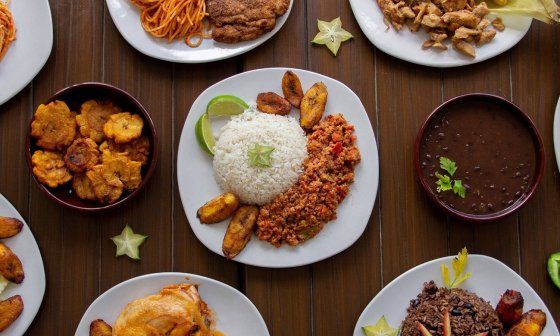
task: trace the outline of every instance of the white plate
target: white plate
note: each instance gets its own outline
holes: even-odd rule
[[[393,28],[387,29],[382,13],[376,0],[350,0],[352,10],[363,32],[374,45],[385,53],[406,61],[422,65],[437,67],[454,67],[477,63],[498,55],[516,45],[523,37],[530,27],[532,19],[513,15],[501,15],[506,28],[503,32],[498,32],[494,40],[487,44],[476,48],[477,58],[472,59],[455,50],[448,41],[448,51],[438,51],[431,48],[426,50],[422,49],[422,43],[428,39],[426,34],[422,29],[414,34],[405,26],[400,32],[396,32]]]
[[[275,28],[270,32],[265,34],[254,40],[232,44],[219,43],[209,39],[204,40],[200,46],[196,48],[192,48],[188,46],[182,41],[177,41],[168,43],[167,40],[153,37],[143,29],[140,20],[140,11],[128,0],[106,0],[108,8],[114,23],[121,34],[129,44],[142,53],[151,57],[172,62],[185,63],[203,63],[220,60],[236,56],[251,50],[266,41],[279,31],[287,19],[293,4],[293,0],[290,1],[290,5],[288,11],[282,16],[277,19]]]
[[[560,169],[560,97],[559,99],[556,108],[556,110],[554,120],[553,138],[554,140],[555,153],[559,169]]]
[[[411,301],[421,292],[424,282],[434,280],[438,286],[442,285],[441,276],[441,264],[445,263],[450,267],[453,257],[445,257],[425,263],[411,269],[398,277],[380,291],[364,310],[358,320],[353,335],[357,336],[364,336],[361,327],[374,324],[383,314],[391,326],[395,327],[399,326],[406,316],[406,311]],[[523,278],[503,263],[491,257],[480,255],[469,255],[467,270],[472,273],[471,277],[463,283],[460,287],[475,293],[495,307],[503,293],[508,289],[513,289],[519,291],[525,299],[524,310],[537,309],[543,310],[547,316],[547,325],[540,336],[558,336],[559,333],[552,315],[538,295]]]
[[[257,309],[247,297],[234,288],[215,280],[201,276],[184,273],[173,273],[158,273],[145,275],[128,280],[117,285],[107,291],[97,298],[85,312],[78,326],[75,336],[88,336],[91,322],[97,319],[103,319],[112,326],[124,307],[131,301],[150,295],[158,293],[164,286],[187,282],[199,285],[199,290],[202,300],[206,302],[215,315],[216,329],[228,336],[241,336],[252,335],[265,336],[269,335],[265,322]]]
[[[24,310],[18,319],[8,328],[0,333],[0,335],[23,335],[36,316],[42,302],[45,290],[45,275],[43,263],[39,249],[31,231],[23,219],[12,205],[0,194],[0,216],[16,218],[24,223],[22,231],[17,235],[13,237],[0,240],[7,246],[18,256],[22,263],[25,275],[24,283],[18,284],[10,283],[4,292],[0,295],[0,299],[4,300],[14,295],[21,295],[24,305]]]
[[[8,5],[14,17],[14,21],[16,29],[16,40],[13,41],[4,57],[0,62],[0,105],[7,101],[23,89],[36,75],[42,68],[50,55],[53,43],[53,31],[50,8],[47,0],[14,0]]]
[[[351,186],[349,194],[339,207],[337,219],[326,224],[323,230],[314,238],[296,247],[291,247],[286,244],[278,248],[253,236],[245,249],[233,260],[251,265],[276,268],[301,266],[319,261],[334,255],[348,248],[361,236],[367,225],[375,200],[378,188],[379,171],[378,152],[374,134],[366,112],[358,96],[342,83],[322,75],[303,70],[291,69],[300,77],[304,91],[320,80],[328,87],[329,95],[325,114],[343,113],[348,122],[354,125],[357,142],[362,158],[355,171],[355,181]],[[248,102],[255,101],[257,94],[264,91],[272,91],[281,94],[281,79],[287,68],[269,68],[247,72],[231,77],[212,86],[202,93],[192,105],[183,129],[178,150],[177,165],[178,186],[183,206],[192,229],[199,240],[208,248],[218,254],[222,255],[221,247],[228,220],[220,224],[206,225],[201,224],[195,215],[199,207],[222,192],[213,176],[212,158],[200,149],[196,140],[194,128],[197,121],[206,108],[207,104],[213,97],[224,94],[236,95]],[[214,122],[215,130],[219,130],[219,125]],[[293,116],[299,115],[294,111]]]

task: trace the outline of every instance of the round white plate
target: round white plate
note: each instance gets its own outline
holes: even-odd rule
[[[199,292],[203,301],[205,301],[214,313],[216,329],[229,336],[242,336],[251,335],[268,336],[269,332],[263,319],[256,307],[246,296],[234,288],[218,281],[201,276],[184,273],[173,273],[157,273],[140,276],[121,283],[108,290],[96,299],[85,312],[76,331],[75,336],[89,336],[89,328],[92,321],[98,319],[102,319],[109,324],[113,324],[124,307],[133,300],[157,293],[164,287],[171,284],[188,283],[198,284]]]
[[[355,181],[351,186],[349,194],[337,209],[337,219],[326,224],[324,228],[316,237],[294,248],[286,244],[278,248],[253,236],[247,247],[233,260],[250,265],[275,268],[300,266],[320,261],[336,254],[351,246],[362,234],[368,223],[378,190],[379,168],[377,145],[371,125],[363,105],[357,95],[342,83],[326,76],[304,70],[290,69],[299,75],[304,91],[320,80],[327,86],[329,94],[325,115],[338,113],[342,113],[349,123],[354,124],[357,142],[362,158],[355,171]],[[198,208],[211,199],[223,192],[213,177],[212,157],[201,150],[196,140],[194,129],[197,121],[206,108],[207,103],[215,96],[226,94],[238,96],[248,102],[254,101],[259,92],[270,91],[281,94],[281,79],[287,68],[268,68],[242,73],[217,83],[203,92],[192,105],[183,129],[178,150],[177,165],[178,186],[183,206],[192,229],[199,240],[213,252],[222,255],[222,241],[228,224],[227,220],[219,224],[205,225],[200,223],[196,215]],[[218,132],[221,125],[214,121],[214,132]],[[293,110],[291,115],[298,117],[299,111]]]
[[[249,41],[232,44],[219,43],[209,39],[204,40],[200,46],[196,48],[192,48],[188,46],[182,41],[177,41],[169,43],[165,39],[155,38],[145,31],[142,26],[140,20],[140,11],[128,0],[106,0],[110,14],[117,28],[126,41],[143,54],[162,60],[181,63],[203,63],[220,60],[236,56],[251,50],[269,39],[278,32],[286,21],[293,5],[293,0],[291,0],[288,11],[282,16],[277,18],[276,25],[272,31],[261,36],[253,41]]]
[[[554,120],[553,139],[554,141],[555,153],[559,169],[560,169],[560,97],[559,99],[556,108],[556,110]]]
[[[400,32],[395,31],[391,26],[388,30],[384,22],[384,18],[376,0],[350,0],[352,10],[363,32],[374,45],[385,53],[406,61],[417,64],[434,67],[454,67],[477,63],[498,55],[516,45],[524,36],[530,27],[532,19],[513,15],[501,15],[506,28],[503,32],[498,32],[493,41],[480,47],[476,47],[477,58],[472,59],[455,50],[448,41],[448,51],[438,51],[431,48],[426,50],[422,49],[422,43],[428,39],[428,35],[421,29],[415,33],[409,31],[408,27],[404,26]]]
[[[363,336],[362,327],[375,324],[383,314],[391,326],[395,328],[400,325],[406,316],[406,311],[411,301],[421,292],[424,282],[434,280],[438,286],[442,286],[441,275],[441,264],[446,263],[451,269],[451,256],[430,261],[415,267],[396,278],[378,293],[361,314],[354,329],[353,336]],[[491,257],[480,255],[469,255],[468,259],[467,270],[472,273],[471,277],[462,284],[460,288],[473,292],[490,303],[495,308],[502,294],[508,289],[513,289],[519,291],[525,299],[524,310],[537,309],[543,310],[547,316],[547,325],[540,336],[558,336],[559,332],[552,315],[538,295],[523,278],[503,263]]]
[[[9,7],[13,15],[16,29],[16,40],[13,41],[4,57],[0,62],[0,105],[7,101],[23,89],[36,75],[42,68],[50,55],[53,43],[53,29],[50,9],[48,0],[35,0],[31,1],[23,0],[15,0],[10,2]]]
[[[8,328],[0,333],[0,335],[23,335],[36,316],[42,302],[45,290],[45,275],[43,263],[39,248],[31,231],[23,219],[12,205],[0,194],[0,216],[16,218],[24,223],[22,231],[17,235],[13,237],[0,240],[7,246],[18,256],[22,263],[25,275],[24,283],[18,284],[10,283],[4,292],[0,296],[0,300],[4,300],[14,295],[21,295],[24,305],[24,310],[18,319]]]

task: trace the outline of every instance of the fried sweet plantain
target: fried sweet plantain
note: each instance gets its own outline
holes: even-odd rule
[[[5,300],[0,302],[0,332],[8,328],[21,314],[23,310],[24,306],[23,300],[20,295],[15,295]]]
[[[543,311],[539,310],[530,310],[522,315],[522,318],[514,325],[511,328],[507,333],[506,336],[539,336],[543,330],[546,325],[547,319],[546,315]]]
[[[90,336],[111,336],[112,334],[112,327],[103,320],[102,319],[98,319],[93,321],[92,321],[90,325]]]
[[[121,181],[127,190],[133,190],[138,188],[142,181],[141,170],[142,166],[140,162],[130,160],[125,154],[119,153],[114,154],[104,150],[102,157],[102,169],[105,179],[112,181],[116,179]]]
[[[239,206],[239,198],[232,193],[228,192],[218,196],[205,204],[197,210],[197,216],[202,224],[209,224],[218,223],[230,217],[235,211]]]
[[[57,187],[66,183],[72,179],[72,176],[67,168],[63,159],[62,154],[48,151],[37,150],[32,157],[33,172],[40,182],[52,188]]]
[[[505,291],[496,307],[496,312],[505,330],[508,330],[509,328],[520,320],[523,314],[524,299],[519,291],[512,290],[508,290]]]
[[[226,258],[232,259],[238,255],[243,250],[250,239],[256,225],[259,209],[255,206],[241,206],[235,213],[229,224],[223,240],[222,250]]]
[[[325,110],[326,105],[328,96],[328,92],[326,86],[321,82],[314,84],[305,94],[301,102],[300,111],[300,124],[304,129],[309,130],[314,126],[320,121]]]
[[[93,167],[98,162],[100,153],[97,146],[96,142],[89,138],[79,138],[74,141],[68,148],[64,157],[65,162],[67,167],[74,172],[79,173],[85,172]]]
[[[104,133],[109,139],[113,139],[117,143],[124,143],[129,142],[140,137],[142,132],[143,124],[144,123],[142,118],[136,114],[131,114],[127,112],[120,113],[111,115],[103,127]]]
[[[123,192],[124,186],[122,182],[117,178],[112,177],[112,178],[108,180],[104,177],[107,175],[103,173],[104,167],[101,165],[96,165],[92,169],[85,174],[91,182],[94,194],[96,198],[100,203],[105,204],[109,204],[113,203],[119,199]]]
[[[105,139],[105,135],[103,131],[103,127],[111,115],[122,112],[120,108],[109,101],[88,100],[81,105],[80,114],[75,117],[81,134],[85,137],[90,138],[97,143],[101,142]]]
[[[258,94],[257,99],[257,108],[262,112],[269,114],[285,115],[289,114],[291,110],[291,106],[290,102],[277,94],[272,92],[267,92]]]
[[[75,113],[71,112],[66,103],[59,101],[55,101],[46,105],[42,104],[36,110],[31,126],[31,136],[38,140],[36,144],[42,148],[51,150],[62,149],[72,143],[76,135],[76,124]]]
[[[21,232],[21,231],[23,227],[23,223],[19,220],[15,218],[4,217],[0,216],[0,239],[12,237]]]
[[[22,264],[18,257],[13,253],[11,249],[2,243],[0,243],[0,273],[3,277],[12,282],[19,284],[23,282],[24,278],[24,273]]]
[[[299,108],[301,103],[301,101],[304,95],[299,77],[293,72],[288,70],[284,75],[282,79],[282,89],[285,99],[289,101],[292,106]]]
[[[112,153],[121,153],[126,154],[129,159],[133,161],[138,161],[143,165],[147,164],[148,159],[150,151],[150,144],[148,139],[145,135],[139,138],[128,143],[118,144],[111,140],[107,140],[100,145],[100,151],[108,151]]]
[[[93,185],[91,181],[86,174],[76,174],[73,179],[72,184],[73,189],[76,193],[77,196],[81,199],[90,201],[94,201],[97,199],[93,189]]]

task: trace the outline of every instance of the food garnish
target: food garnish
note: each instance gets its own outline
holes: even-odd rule
[[[560,22],[560,9],[554,0],[493,0],[494,4],[490,2],[489,6],[490,12],[497,14],[514,14],[534,18],[546,23],[556,23]]]
[[[116,246],[116,257],[126,255],[132,259],[136,260],[140,260],[140,255],[139,248],[149,236],[134,233],[130,226],[126,225],[120,235],[109,238],[114,242]]]
[[[516,323],[507,333],[506,336],[539,336],[543,330],[546,325],[547,319],[546,315],[543,311],[539,310],[530,310],[522,315],[521,320]]]
[[[361,327],[363,331],[366,336],[397,336],[400,329],[391,327],[386,320],[385,316],[381,316],[378,320],[375,325]]]
[[[208,114],[204,113],[198,120],[195,126],[195,133],[197,141],[202,149],[210,155],[214,155],[213,148],[215,144],[215,140],[214,136],[212,132],[211,123]]]
[[[560,288],[560,252],[552,254],[548,259],[547,266],[548,273],[551,279],[555,285],[559,288]]]
[[[0,60],[1,60],[9,48],[10,44],[15,40],[15,35],[16,31],[14,23],[13,15],[7,5],[4,1],[0,1]]]
[[[496,312],[499,318],[503,325],[505,330],[507,330],[521,319],[523,313],[524,299],[519,291],[511,290],[507,289],[501,297],[501,298],[496,307]]]
[[[248,150],[248,156],[250,165],[254,167],[266,168],[271,167],[271,155],[275,148],[271,146],[262,145],[255,143],[253,147]]]
[[[23,227],[23,223],[19,220],[15,218],[5,217],[0,216],[0,239],[2,239],[12,237],[19,233],[22,229]]]
[[[285,99],[289,101],[292,106],[299,108],[301,103],[301,101],[304,95],[299,77],[292,71],[288,70],[284,75],[282,79],[282,89]]]
[[[418,329],[423,336],[432,336],[432,334],[430,332],[422,323],[418,322],[417,321],[417,325]]]
[[[321,82],[314,84],[305,94],[301,101],[300,110],[300,123],[301,127],[307,130],[311,130],[321,119],[324,113],[326,106],[328,95],[327,87]]]
[[[290,113],[292,107],[289,101],[284,98],[273,92],[267,92],[258,94],[256,102],[257,102],[257,109],[264,113],[282,115],[286,115]]]
[[[341,43],[353,38],[352,34],[351,34],[342,28],[342,23],[339,17],[329,22],[318,20],[318,26],[319,32],[311,42],[317,44],[322,45],[326,45],[335,57],[336,56],[340,47]]]
[[[23,310],[24,306],[23,300],[20,295],[15,295],[5,300],[0,302],[0,332],[6,329],[19,317]]]
[[[244,101],[236,96],[230,95],[221,95],[215,97],[208,103],[206,112],[210,118],[219,117],[223,117],[237,115],[242,113],[249,108],[248,104]]]
[[[464,199],[466,194],[466,189],[463,185],[461,180],[452,180],[451,178],[457,170],[457,166],[455,162],[448,158],[441,156],[440,159],[440,168],[446,171],[450,175],[443,175],[437,172],[436,171],[435,176],[439,179],[435,182],[438,187],[436,189],[438,193],[445,191],[452,190],[454,194]]]
[[[238,255],[245,247],[253,234],[256,224],[259,211],[258,207],[254,206],[241,206],[235,213],[229,224],[223,240],[222,251],[225,257],[229,259],[232,259]]]
[[[454,277],[451,282],[450,277],[448,266],[444,264],[441,265],[442,276],[445,284],[447,288],[455,288],[457,287],[471,276],[470,272],[465,273],[466,265],[467,267],[468,253],[468,252],[465,246],[452,261],[452,266],[454,273]]]
[[[218,223],[232,216],[239,206],[239,199],[234,193],[227,192],[211,200],[198,209],[197,216],[202,224],[209,224]]]

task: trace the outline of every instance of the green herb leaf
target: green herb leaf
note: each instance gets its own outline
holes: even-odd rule
[[[451,177],[453,176],[457,169],[457,166],[455,162],[448,158],[443,156],[441,157],[440,158],[440,166],[441,168],[449,173]]]
[[[339,17],[329,22],[318,20],[318,26],[319,32],[311,42],[317,44],[322,44],[326,45],[329,50],[336,56],[340,47],[341,43],[348,40],[354,37],[350,33],[343,29],[342,28],[342,23]]]
[[[271,166],[271,154],[275,149],[274,147],[265,145],[255,144],[254,147],[249,149],[248,152],[249,162],[251,166],[255,167],[266,168]]]
[[[147,238],[148,236],[137,234],[131,229],[127,224],[120,235],[110,238],[114,242],[116,246],[116,257],[126,255],[132,259],[139,260],[140,258],[139,248]]]
[[[465,198],[466,194],[466,188],[462,185],[462,181],[460,180],[454,180],[453,185],[453,190],[454,194],[455,194],[461,197],[461,198]]]
[[[435,174],[438,179],[438,181],[436,181],[436,185],[438,185],[437,189],[438,193],[444,191],[452,190],[451,178],[447,175],[442,175],[439,173]]]

